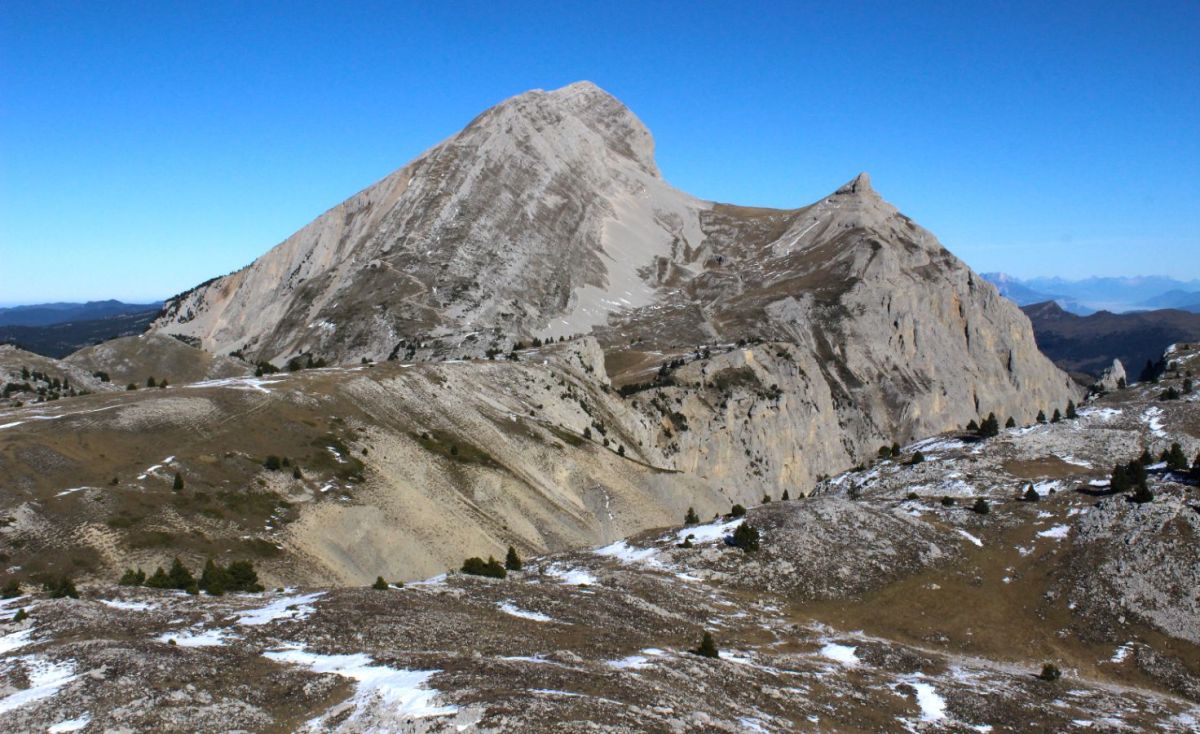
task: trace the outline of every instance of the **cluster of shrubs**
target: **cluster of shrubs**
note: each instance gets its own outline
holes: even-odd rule
[[[489,556],[486,561],[479,557],[470,557],[465,560],[460,570],[465,574],[501,579],[506,578],[508,571],[520,571],[524,565],[514,547],[509,545],[504,564]]]
[[[1153,500],[1153,495],[1148,488],[1146,468],[1151,462],[1149,452],[1145,451],[1142,456],[1127,463],[1115,465],[1112,470],[1110,477],[1110,491],[1117,493],[1123,493],[1133,489],[1130,500],[1139,503],[1149,502]]]
[[[183,590],[192,595],[204,591],[213,596],[219,596],[227,592],[241,592],[256,593],[264,590],[251,561],[245,560],[233,561],[225,567],[209,558],[197,580],[177,556],[167,572],[160,566],[149,576],[140,568],[126,570],[117,583],[126,586],[144,586],[150,588]]]
[[[288,457],[281,457],[274,455],[268,455],[263,463],[264,468],[270,471],[281,471],[290,467],[293,478],[298,479],[303,477],[301,469],[299,465],[294,465]]]
[[[80,598],[71,578],[66,576],[50,577],[42,582],[43,590],[47,592],[50,598]],[[19,580],[11,577],[0,589],[0,599],[12,599],[21,596],[22,592]],[[24,617],[18,618],[13,621],[21,621]]]

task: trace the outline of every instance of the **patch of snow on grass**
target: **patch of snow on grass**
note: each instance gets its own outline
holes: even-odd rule
[[[66,496],[72,494],[76,492],[82,491],[91,488],[86,486],[79,487],[71,488],[60,492],[55,495],[57,497],[61,497]]]
[[[13,660],[24,666],[29,684],[28,688],[14,692],[0,700],[0,713],[5,713],[29,703],[49,697],[57,693],[60,688],[76,679],[74,663],[68,662],[58,663],[33,656],[25,656]]]
[[[921,712],[921,720],[928,722],[938,721],[946,718],[946,701],[936,690],[932,685],[919,679],[918,675],[904,676],[901,680],[915,690],[917,704]]]
[[[306,618],[315,610],[310,604],[322,596],[325,592],[317,592],[308,594],[278,599],[265,607],[245,613],[238,618],[237,624],[254,626],[265,624],[282,619],[292,619],[301,620]]]
[[[657,548],[639,548],[629,545],[624,539],[610,545],[594,550],[596,555],[614,558],[623,563],[632,565],[641,564],[652,566],[661,566],[660,562],[656,560]]]
[[[1106,422],[1110,421],[1122,415],[1122,410],[1111,408],[1085,408],[1078,410],[1078,416],[1092,420]]]
[[[1047,530],[1038,532],[1037,535],[1040,537],[1052,538],[1058,540],[1060,540],[1067,537],[1070,531],[1070,527],[1067,525],[1057,525]]]
[[[253,377],[240,377],[236,378],[227,378],[204,381],[190,384],[185,387],[191,388],[224,387],[235,389],[256,391],[269,394],[271,392],[266,386],[283,382],[284,378],[268,379]]]
[[[553,618],[541,613],[524,610],[519,608],[510,602],[506,601],[497,605],[500,610],[510,615],[517,617],[539,622],[554,622]]]
[[[916,451],[920,451],[924,454],[946,451],[964,448],[965,444],[961,441],[956,439],[948,439],[940,437],[934,437],[920,441],[905,448],[905,453],[912,453]]]
[[[968,540],[975,545],[979,547],[983,547],[983,543],[980,539],[966,531],[961,529],[956,529],[956,532]]]
[[[440,706],[435,704],[436,691],[427,687],[427,681],[440,670],[405,670],[375,664],[367,654],[320,654],[309,652],[299,646],[290,646],[281,650],[263,652],[264,656],[276,662],[303,666],[316,673],[331,673],[357,681],[356,693],[349,701],[332,709],[326,716],[338,716],[351,706],[353,712],[349,718],[338,725],[355,730],[365,729],[377,730],[363,720],[381,709],[404,718],[422,718],[455,714],[459,710],[453,705]],[[309,726],[328,723],[318,719]]]
[[[100,599],[100,603],[111,608],[132,611],[146,611],[156,608],[156,605],[143,602],[129,602],[118,600],[112,600]]]
[[[1118,664],[1124,662],[1133,651],[1133,643],[1126,643],[1126,644],[1119,646],[1109,660],[1109,662],[1116,663]]]
[[[559,579],[561,583],[568,585],[594,585],[598,583],[597,579],[589,572],[584,569],[565,567],[558,564],[553,564],[546,569],[546,573],[551,576]]]
[[[1045,480],[1034,484],[1033,485],[1035,491],[1041,496],[1045,496],[1051,492],[1052,490],[1056,492],[1062,488],[1062,482],[1058,480]]]
[[[0,655],[5,654],[25,646],[33,642],[30,638],[34,629],[30,628],[22,630],[0,637]]]
[[[64,734],[81,730],[87,726],[91,721],[91,717],[90,713],[84,713],[83,715],[74,719],[67,720],[51,726],[47,730],[48,734]]]
[[[721,540],[732,533],[737,527],[743,523],[744,519],[740,518],[731,521],[686,527],[675,533],[676,542],[682,543],[689,535],[693,536],[692,543],[703,543]]]
[[[198,647],[221,646],[228,643],[224,630],[218,629],[185,630],[178,633],[168,632],[161,634],[155,640],[168,644],[173,640],[175,645],[182,647]]]
[[[1145,410],[1140,419],[1146,423],[1151,433],[1155,436],[1164,439],[1167,435],[1164,429],[1161,417],[1163,413],[1162,409],[1156,406],[1151,406]]]
[[[858,648],[834,643],[827,643],[821,649],[819,653],[821,656],[835,661],[850,667],[857,666],[860,662],[855,653]]]

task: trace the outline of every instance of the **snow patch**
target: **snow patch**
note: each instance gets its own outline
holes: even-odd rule
[[[640,564],[658,567],[662,565],[656,558],[657,548],[639,548],[629,545],[626,540],[622,540],[594,551],[595,555],[614,558],[625,564],[635,565]]]
[[[556,620],[544,614],[520,609],[511,602],[505,601],[497,605],[500,610],[510,615],[517,617],[539,622],[552,622]]]
[[[406,670],[375,664],[368,655],[362,653],[325,655],[309,652],[299,645],[289,645],[282,650],[263,652],[264,656],[276,662],[304,666],[316,673],[331,673],[357,681],[356,691],[350,700],[333,708],[323,716],[309,723],[310,728],[325,730],[326,718],[338,717],[348,708],[352,710],[350,717],[338,725],[352,730],[377,729],[364,720],[382,709],[404,718],[422,718],[455,714],[459,710],[453,705],[439,706],[434,703],[438,692],[427,685],[430,678],[441,670]]]
[[[69,661],[58,663],[33,656],[23,656],[12,661],[24,665],[29,683],[28,688],[14,692],[0,700],[0,713],[6,713],[29,703],[52,696],[57,693],[59,689],[77,678],[74,663]]]
[[[100,599],[100,603],[111,608],[132,611],[147,611],[156,608],[154,604],[142,602],[129,602],[118,600],[112,600]]]
[[[857,666],[860,662],[856,655],[856,647],[848,646],[835,643],[827,643],[821,649],[819,653],[821,656],[835,661],[850,667]]]
[[[173,640],[175,645],[182,647],[197,647],[222,646],[228,643],[225,631],[220,629],[198,629],[194,630],[187,630],[177,633],[168,632],[160,635],[155,639],[160,642],[170,644]]]
[[[290,619],[301,620],[305,619],[315,610],[311,605],[314,601],[324,595],[323,591],[308,594],[278,599],[265,607],[245,613],[237,619],[237,624],[253,626],[261,625],[282,619]]]
[[[980,539],[966,531],[961,529],[956,529],[956,532],[968,540],[975,545],[979,547],[983,547],[983,543]]]
[[[51,726],[47,730],[48,734],[64,734],[81,730],[87,726],[91,721],[91,717],[90,713],[84,713],[83,715],[74,719],[67,720]]]
[[[546,569],[546,574],[559,579],[561,583],[568,585],[594,585],[598,583],[597,579],[589,572],[585,569],[565,567],[558,564],[553,564]]]
[[[1057,525],[1047,530],[1038,532],[1037,535],[1040,537],[1044,537],[1059,540],[1066,538],[1070,531],[1070,527],[1067,525]]]

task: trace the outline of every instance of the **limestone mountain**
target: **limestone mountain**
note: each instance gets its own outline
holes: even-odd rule
[[[390,357],[420,361],[506,352],[519,341],[591,333],[604,348],[608,372],[617,386],[645,384],[660,371],[709,354],[704,347],[752,339],[789,345],[763,365],[740,353],[687,369],[679,378],[708,389],[719,371],[716,389],[674,411],[738,434],[727,400],[731,380],[784,395],[771,445],[757,451],[775,459],[772,481],[800,481],[855,462],[882,442],[944,431],[990,412],[1029,420],[1045,405],[1064,405],[1078,389],[1038,351],[1027,319],[991,286],[875,192],[865,173],[813,205],[791,210],[751,208],[703,201],[672,188],[655,167],[652,136],[634,114],[598,87],[582,81],[552,92],[530,91],[499,104],[411,163],[326,213],[247,267],[170,300],[153,329],[194,339],[210,351],[281,363],[303,353],[339,363]],[[745,444],[762,438],[733,434],[724,450],[713,453],[707,432],[695,435],[698,468],[727,453],[712,471],[736,476],[753,457]],[[668,436],[661,442],[688,464],[689,442]]]

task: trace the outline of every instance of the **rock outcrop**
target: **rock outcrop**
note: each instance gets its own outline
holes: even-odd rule
[[[1126,373],[1123,365],[1119,359],[1114,359],[1111,366],[1104,371],[1096,382],[1092,385],[1092,389],[1097,392],[1111,392],[1121,388],[1126,384]]]

